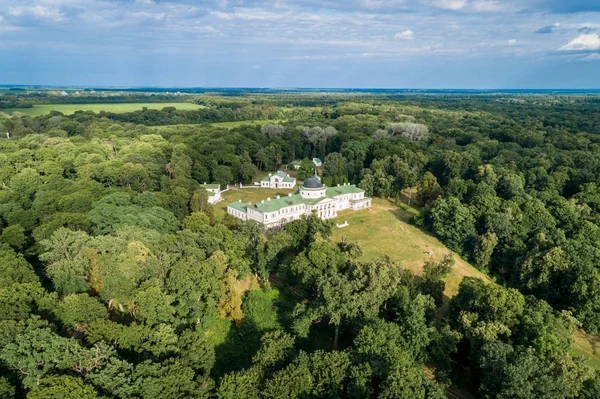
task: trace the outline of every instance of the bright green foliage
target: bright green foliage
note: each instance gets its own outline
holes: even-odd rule
[[[55,312],[58,318],[63,324],[65,326],[73,328],[86,324],[99,319],[108,319],[108,312],[105,306],[98,301],[97,299],[86,294],[72,294],[64,297],[57,306]]]
[[[14,248],[16,250],[22,249],[25,244],[27,239],[25,235],[25,231],[23,227],[17,224],[4,228],[0,237],[0,242],[7,244]]]
[[[148,325],[153,325],[161,323],[172,323],[176,312],[175,308],[171,305],[174,298],[162,292],[157,279],[150,279],[141,284],[136,290],[134,297],[134,313],[136,318],[142,320]]]
[[[11,385],[7,378],[3,377],[0,377],[0,397],[7,398],[13,398],[15,394],[15,390],[14,386]]]
[[[429,172],[425,172],[422,178],[417,185],[417,199],[425,204],[427,204],[435,200],[441,193],[441,188],[435,176]]]
[[[7,288],[14,283],[33,283],[38,282],[38,278],[35,273],[32,267],[24,258],[21,254],[17,254],[12,250],[5,247],[0,249],[0,289]]]
[[[160,232],[175,232],[179,223],[173,214],[160,207],[155,206],[146,208],[132,204],[130,196],[124,193],[117,193],[105,197],[94,203],[92,210],[89,213],[90,219],[95,226],[95,234],[103,234],[115,232],[119,228],[125,226],[137,226],[156,230]]]
[[[423,267],[422,284],[422,292],[431,296],[434,300],[437,306],[441,306],[445,287],[444,280],[451,271],[454,265],[454,260],[450,254],[446,254],[440,262],[427,261]]]
[[[27,395],[27,399],[57,399],[70,398],[93,399],[98,398],[97,392],[90,386],[84,383],[84,381],[80,378],[72,377],[66,375],[62,376],[54,376],[41,379],[37,385],[33,387],[31,391]]]

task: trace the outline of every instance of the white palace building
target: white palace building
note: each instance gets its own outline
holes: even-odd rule
[[[345,184],[334,187],[325,187],[318,178],[310,177],[300,187],[297,193],[282,197],[278,196],[274,199],[268,198],[257,203],[245,202],[240,201],[228,204],[227,209],[228,213],[242,220],[254,220],[264,225],[268,228],[274,228],[315,212],[320,218],[327,219],[336,217],[338,211],[346,209],[356,210],[370,207],[372,199],[365,196],[365,191],[351,184]]]

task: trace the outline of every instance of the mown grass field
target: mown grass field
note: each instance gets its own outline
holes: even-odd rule
[[[406,206],[401,209],[386,199],[373,198],[373,203],[370,209],[358,211],[347,210],[339,213],[336,222],[341,223],[347,221],[350,226],[340,229],[335,226],[333,234],[333,241],[339,241],[343,239],[359,243],[363,248],[363,260],[372,260],[387,256],[415,274],[420,275],[425,262],[429,260],[439,261],[446,253],[452,253],[455,260],[453,272],[447,277],[445,295],[452,298],[458,291],[458,287],[463,277],[472,276],[491,281],[488,276],[479,271],[448,248],[428,232],[410,224],[409,220],[417,213],[416,209]]]
[[[205,106],[189,103],[120,103],[118,104],[47,104],[35,105],[31,108],[16,108],[4,110],[10,114],[17,112],[32,116],[38,116],[47,114],[51,111],[59,111],[66,115],[70,115],[78,111],[92,111],[97,113],[103,111],[117,113],[122,113],[142,110],[143,106],[149,109],[162,109],[166,107],[174,107],[179,110],[196,110]]]

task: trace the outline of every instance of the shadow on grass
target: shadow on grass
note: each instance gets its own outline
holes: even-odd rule
[[[600,336],[589,334],[585,334],[584,332],[584,336],[586,340],[589,344],[591,348],[594,355],[598,355],[597,348],[599,344],[600,346]]]

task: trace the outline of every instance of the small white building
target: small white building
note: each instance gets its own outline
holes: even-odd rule
[[[313,164],[317,167],[321,167],[322,165],[322,160],[319,158],[313,158]]]
[[[299,161],[294,161],[292,162],[285,167],[287,168],[297,170],[299,170],[301,166],[301,162]]]
[[[260,188],[283,189],[290,189],[295,187],[296,183],[296,178],[291,177],[283,171],[279,171],[274,174],[270,174],[260,181]]]
[[[268,198],[257,203],[245,203],[240,201],[228,204],[227,209],[228,213],[242,220],[254,220],[264,225],[268,228],[275,228],[314,212],[321,218],[326,219],[337,217],[337,212],[346,209],[358,210],[371,207],[372,198],[364,196],[365,191],[351,184],[345,184],[329,188],[322,184],[319,179],[312,177],[305,181],[296,194],[281,197],[277,196],[275,199]]]
[[[222,199],[221,194],[223,192],[230,188],[227,186],[226,190],[221,190],[221,188],[220,184],[210,184],[204,183],[199,186],[204,189],[208,192],[208,203],[211,204],[215,204],[221,200]]]

